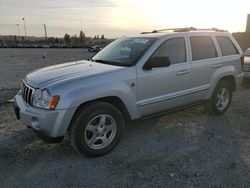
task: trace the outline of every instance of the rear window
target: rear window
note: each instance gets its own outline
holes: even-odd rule
[[[229,37],[221,36],[216,36],[216,38],[218,42],[223,56],[226,56],[238,54],[238,51],[231,40],[232,39],[227,38]]]
[[[194,36],[190,37],[190,38],[192,53],[192,59],[193,61],[198,60],[213,58],[217,57],[217,52],[213,42],[212,38],[208,36]]]

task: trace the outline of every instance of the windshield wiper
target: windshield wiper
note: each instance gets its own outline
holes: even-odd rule
[[[93,59],[94,62],[100,63],[104,64],[117,66],[122,67],[128,67],[131,65],[127,64],[123,64],[122,62],[118,62],[105,60],[97,59]]]
[[[115,65],[118,65],[119,67],[119,62],[108,61],[106,60],[97,59],[92,61],[105,64]]]

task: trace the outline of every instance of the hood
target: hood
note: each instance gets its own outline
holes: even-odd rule
[[[43,87],[47,85],[67,80],[75,78],[81,78],[94,75],[108,72],[123,68],[124,67],[115,66],[92,62],[83,60],[83,61],[65,63],[46,67],[36,70],[32,72],[27,75],[25,81],[29,84],[35,87]]]

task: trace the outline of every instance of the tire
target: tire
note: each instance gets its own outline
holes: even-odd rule
[[[120,111],[114,106],[108,103],[104,102],[95,102],[97,103],[92,103],[79,109],[74,118],[70,127],[70,141],[72,145],[76,151],[89,157],[98,157],[106,154],[113,150],[120,140],[123,133],[124,125],[124,119]]]
[[[231,84],[225,81],[220,81],[217,85],[214,91],[212,96],[207,105],[209,113],[212,115],[221,115],[225,113],[229,107],[231,103],[232,97],[232,89]]]

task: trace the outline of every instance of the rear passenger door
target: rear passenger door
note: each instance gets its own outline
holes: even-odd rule
[[[189,36],[189,42],[191,53],[191,79],[190,98],[190,102],[195,102],[204,99],[210,86],[210,81],[213,74],[215,70],[221,66],[221,60],[218,56],[218,47],[216,47],[215,38],[209,35],[202,34],[190,33]]]

